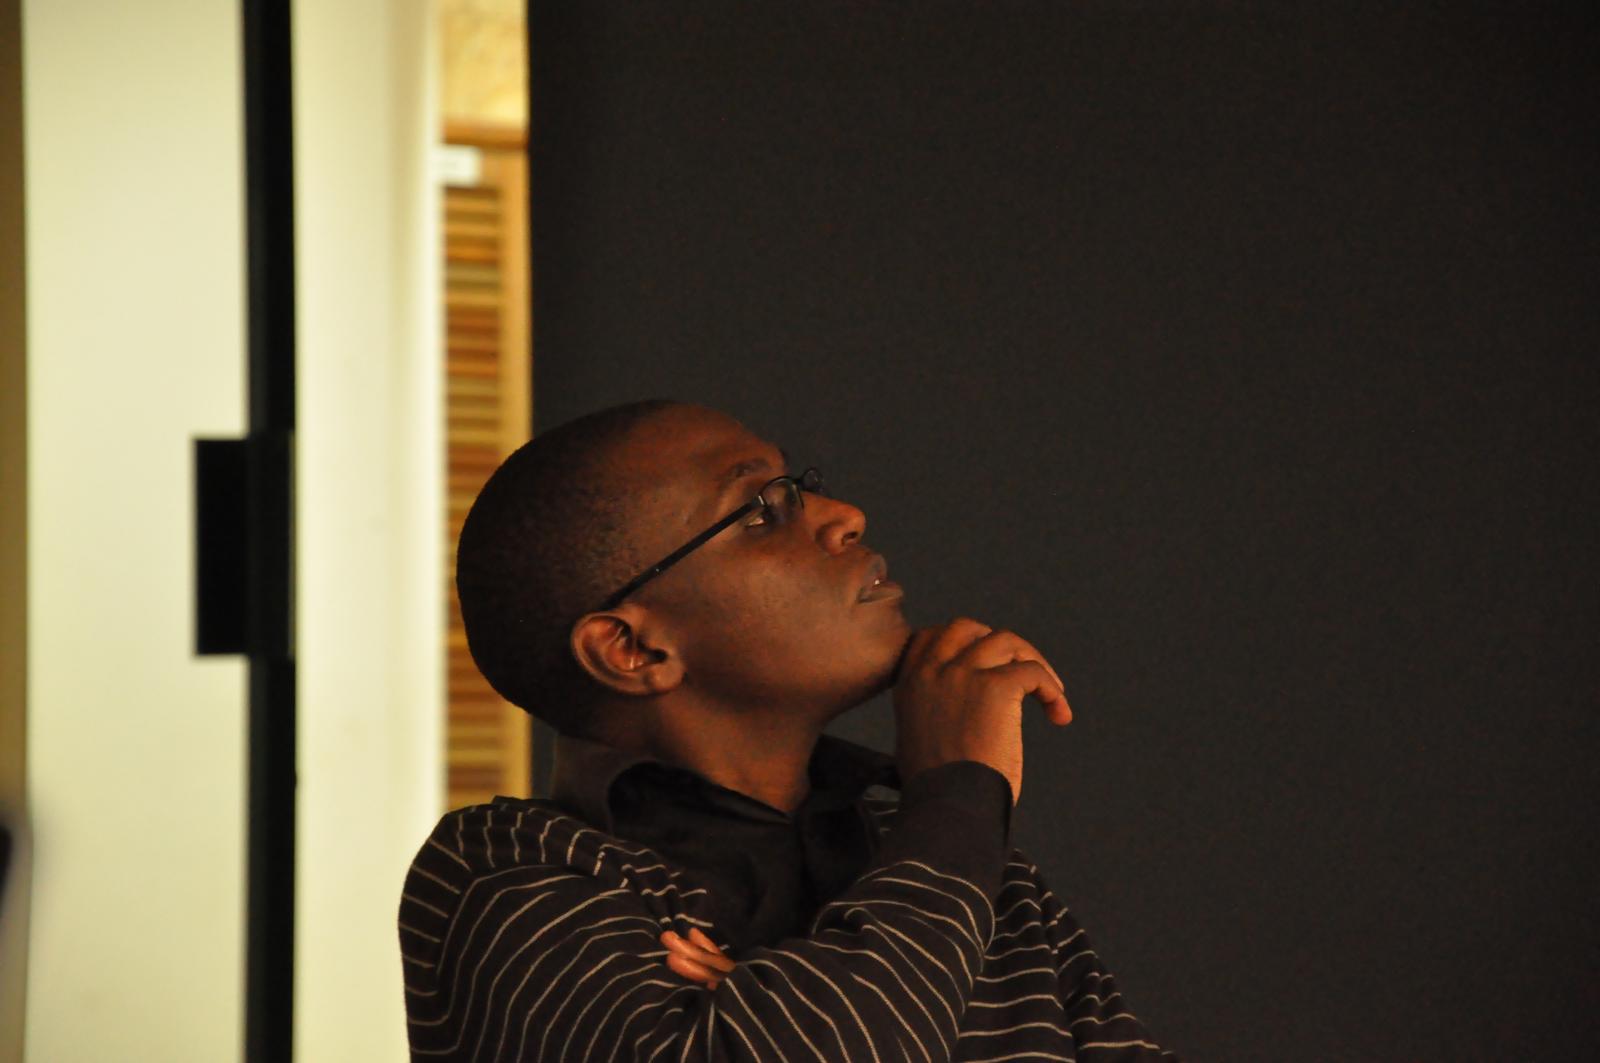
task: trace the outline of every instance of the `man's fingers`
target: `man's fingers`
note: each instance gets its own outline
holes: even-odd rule
[[[1064,694],[1064,683],[1053,667],[1031,643],[1010,631],[1001,630],[991,632],[978,639],[959,654],[956,659],[977,668],[991,668],[1017,661],[1035,661],[1047,671]]]
[[[1026,665],[1047,677],[1043,682],[1025,682],[1022,696],[1033,693],[1044,705],[1052,721],[1058,724],[1070,723],[1072,716],[1062,679],[1035,646],[1013,632],[994,629],[971,618],[961,617],[941,627],[923,629],[915,633],[908,643],[900,664],[900,671],[925,661],[941,668],[956,664],[985,672],[1005,668],[1014,676],[1023,675],[1015,669]]]
[[[711,966],[723,972],[731,971],[736,964],[732,959],[727,957],[711,939],[697,928],[691,928],[689,938],[691,943],[699,946],[708,955],[703,959]]]
[[[709,988],[714,988],[720,981],[720,974],[703,965],[676,953],[669,953],[666,962],[670,969],[682,977],[705,985]]]
[[[1058,682],[1049,670],[1035,660],[1011,662],[988,670],[1005,676],[1016,682],[1021,696],[1032,694],[1042,702],[1052,721],[1057,724],[1066,724],[1072,720],[1072,711]]]
[[[660,936],[660,941],[669,948],[669,963],[675,957],[682,959],[699,969],[714,972],[719,975],[732,971],[736,965],[735,961],[724,955],[710,939],[696,930],[691,930],[691,938],[683,937],[671,931],[665,931]],[[691,939],[697,935],[699,943]]]
[[[681,976],[714,989],[720,980],[723,972],[716,970],[706,962],[710,954],[695,944],[671,931],[664,931],[658,939],[669,949],[666,961],[669,968]]]
[[[941,628],[928,629],[933,633],[931,641],[925,648],[926,656],[937,665],[943,665],[954,658],[976,641],[989,634],[994,629],[971,618],[960,617]]]

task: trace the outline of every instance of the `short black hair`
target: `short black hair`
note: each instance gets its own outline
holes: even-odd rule
[[[602,689],[576,662],[569,647],[572,623],[595,608],[641,569],[626,505],[612,469],[621,445],[633,427],[664,410],[685,404],[654,398],[597,411],[539,434],[510,455],[489,478],[468,512],[458,542],[455,580],[469,651],[482,674],[501,696],[564,733],[581,736],[595,735],[594,704]]]

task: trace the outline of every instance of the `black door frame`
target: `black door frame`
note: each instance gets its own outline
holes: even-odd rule
[[[250,469],[248,588],[249,674],[248,833],[245,1058],[253,1063],[292,1058],[294,993],[296,696],[293,609],[293,443],[295,424],[295,296],[291,15],[290,0],[242,0],[248,317],[248,438]]]

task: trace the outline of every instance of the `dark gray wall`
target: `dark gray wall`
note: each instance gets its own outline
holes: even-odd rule
[[[1018,840],[1081,918],[1156,1036],[1198,1060],[1600,1059],[1600,957],[1593,844],[1596,660],[1596,117],[1587,77],[1597,42],[1587,15],[1529,5],[1266,14],[1241,4],[748,4],[701,0],[672,5],[533,4],[531,24],[537,424],[551,425],[604,404],[661,394],[732,410],[860,502],[920,624],[968,613],[1030,636],[1067,674],[1077,722],[1057,732],[1030,706]],[[879,702],[838,730],[891,749],[892,715]]]

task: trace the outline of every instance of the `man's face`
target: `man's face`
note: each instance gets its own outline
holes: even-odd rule
[[[882,571],[881,562],[862,540],[867,518],[858,508],[830,497],[806,493],[803,507],[788,524],[762,523],[755,513],[739,520],[630,597],[669,624],[685,668],[684,683],[713,699],[740,706],[817,706],[827,718],[886,688],[910,632],[896,587],[880,587],[869,601],[860,597]],[[772,478],[802,469],[785,467],[783,452],[724,414],[698,407],[678,407],[659,414],[635,430],[620,470],[637,500],[641,519],[633,538],[646,566],[655,562],[748,501]]]

